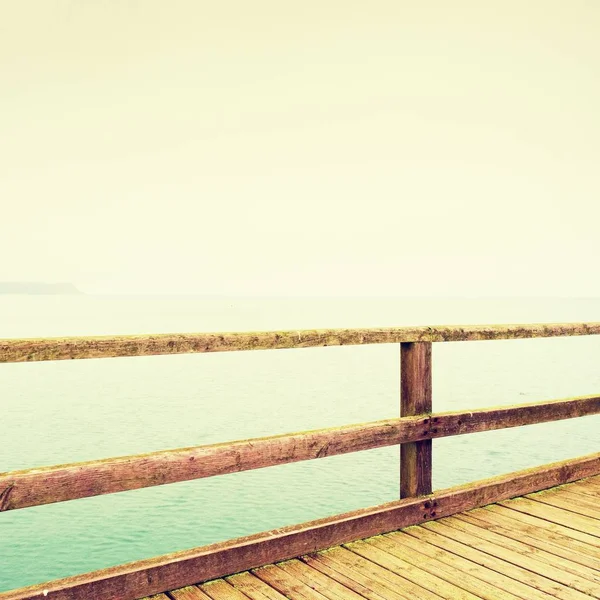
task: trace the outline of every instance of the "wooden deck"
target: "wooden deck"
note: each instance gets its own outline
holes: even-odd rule
[[[349,543],[323,551],[192,586],[153,596],[152,600],[326,600],[362,600],[440,599],[530,600],[556,598],[567,600],[583,600],[600,597],[600,475],[573,483],[409,527],[402,530]]]

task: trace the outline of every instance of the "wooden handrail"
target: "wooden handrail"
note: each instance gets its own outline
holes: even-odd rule
[[[600,414],[600,396],[595,395],[558,400],[530,403],[512,406],[419,415],[360,424],[223,443],[63,465],[0,473],[0,511],[16,509],[231,473],[394,445],[414,443],[438,438]]]
[[[427,326],[390,328],[311,330],[227,333],[166,334],[146,335],[27,339],[0,339],[0,363],[96,358],[121,357],[253,350],[303,348],[325,346],[357,345],[414,342],[439,342],[537,338],[592,335],[600,335],[600,323],[588,323],[522,324],[462,326]]]

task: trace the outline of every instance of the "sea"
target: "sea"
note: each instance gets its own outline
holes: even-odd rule
[[[0,472],[356,423],[399,416],[399,344],[9,364],[0,364]],[[263,531],[397,499],[399,494],[399,448],[392,447],[246,472],[0,513],[0,591],[37,583]],[[0,338],[124,334],[460,324],[600,321],[600,298],[250,298],[189,296],[124,296],[110,295],[34,296],[0,295]],[[464,410],[600,393],[600,337],[586,337],[434,344],[433,355],[433,411]],[[600,450],[600,416],[441,439],[433,442],[433,488],[442,488]]]

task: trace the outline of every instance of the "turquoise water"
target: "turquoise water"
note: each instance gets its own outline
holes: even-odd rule
[[[398,415],[399,349],[397,345],[372,346],[0,365],[0,471],[209,443],[393,417]],[[398,493],[398,448],[386,448],[366,452],[0,514],[0,591],[261,531],[395,499]],[[150,332],[242,330],[421,324],[600,320],[599,299],[460,300],[332,299],[249,299],[178,297],[36,297],[0,296],[0,337],[20,337]],[[438,411],[486,407],[600,392],[600,337],[438,344],[434,346],[434,409]],[[543,463],[598,451],[600,439],[598,416],[434,441],[434,486],[440,488]]]

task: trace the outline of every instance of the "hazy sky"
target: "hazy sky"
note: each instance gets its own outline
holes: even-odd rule
[[[287,0],[0,0],[0,280],[72,280],[88,291],[184,291],[219,294],[528,295],[599,295],[600,97],[600,2],[593,0],[427,0],[421,1]]]

